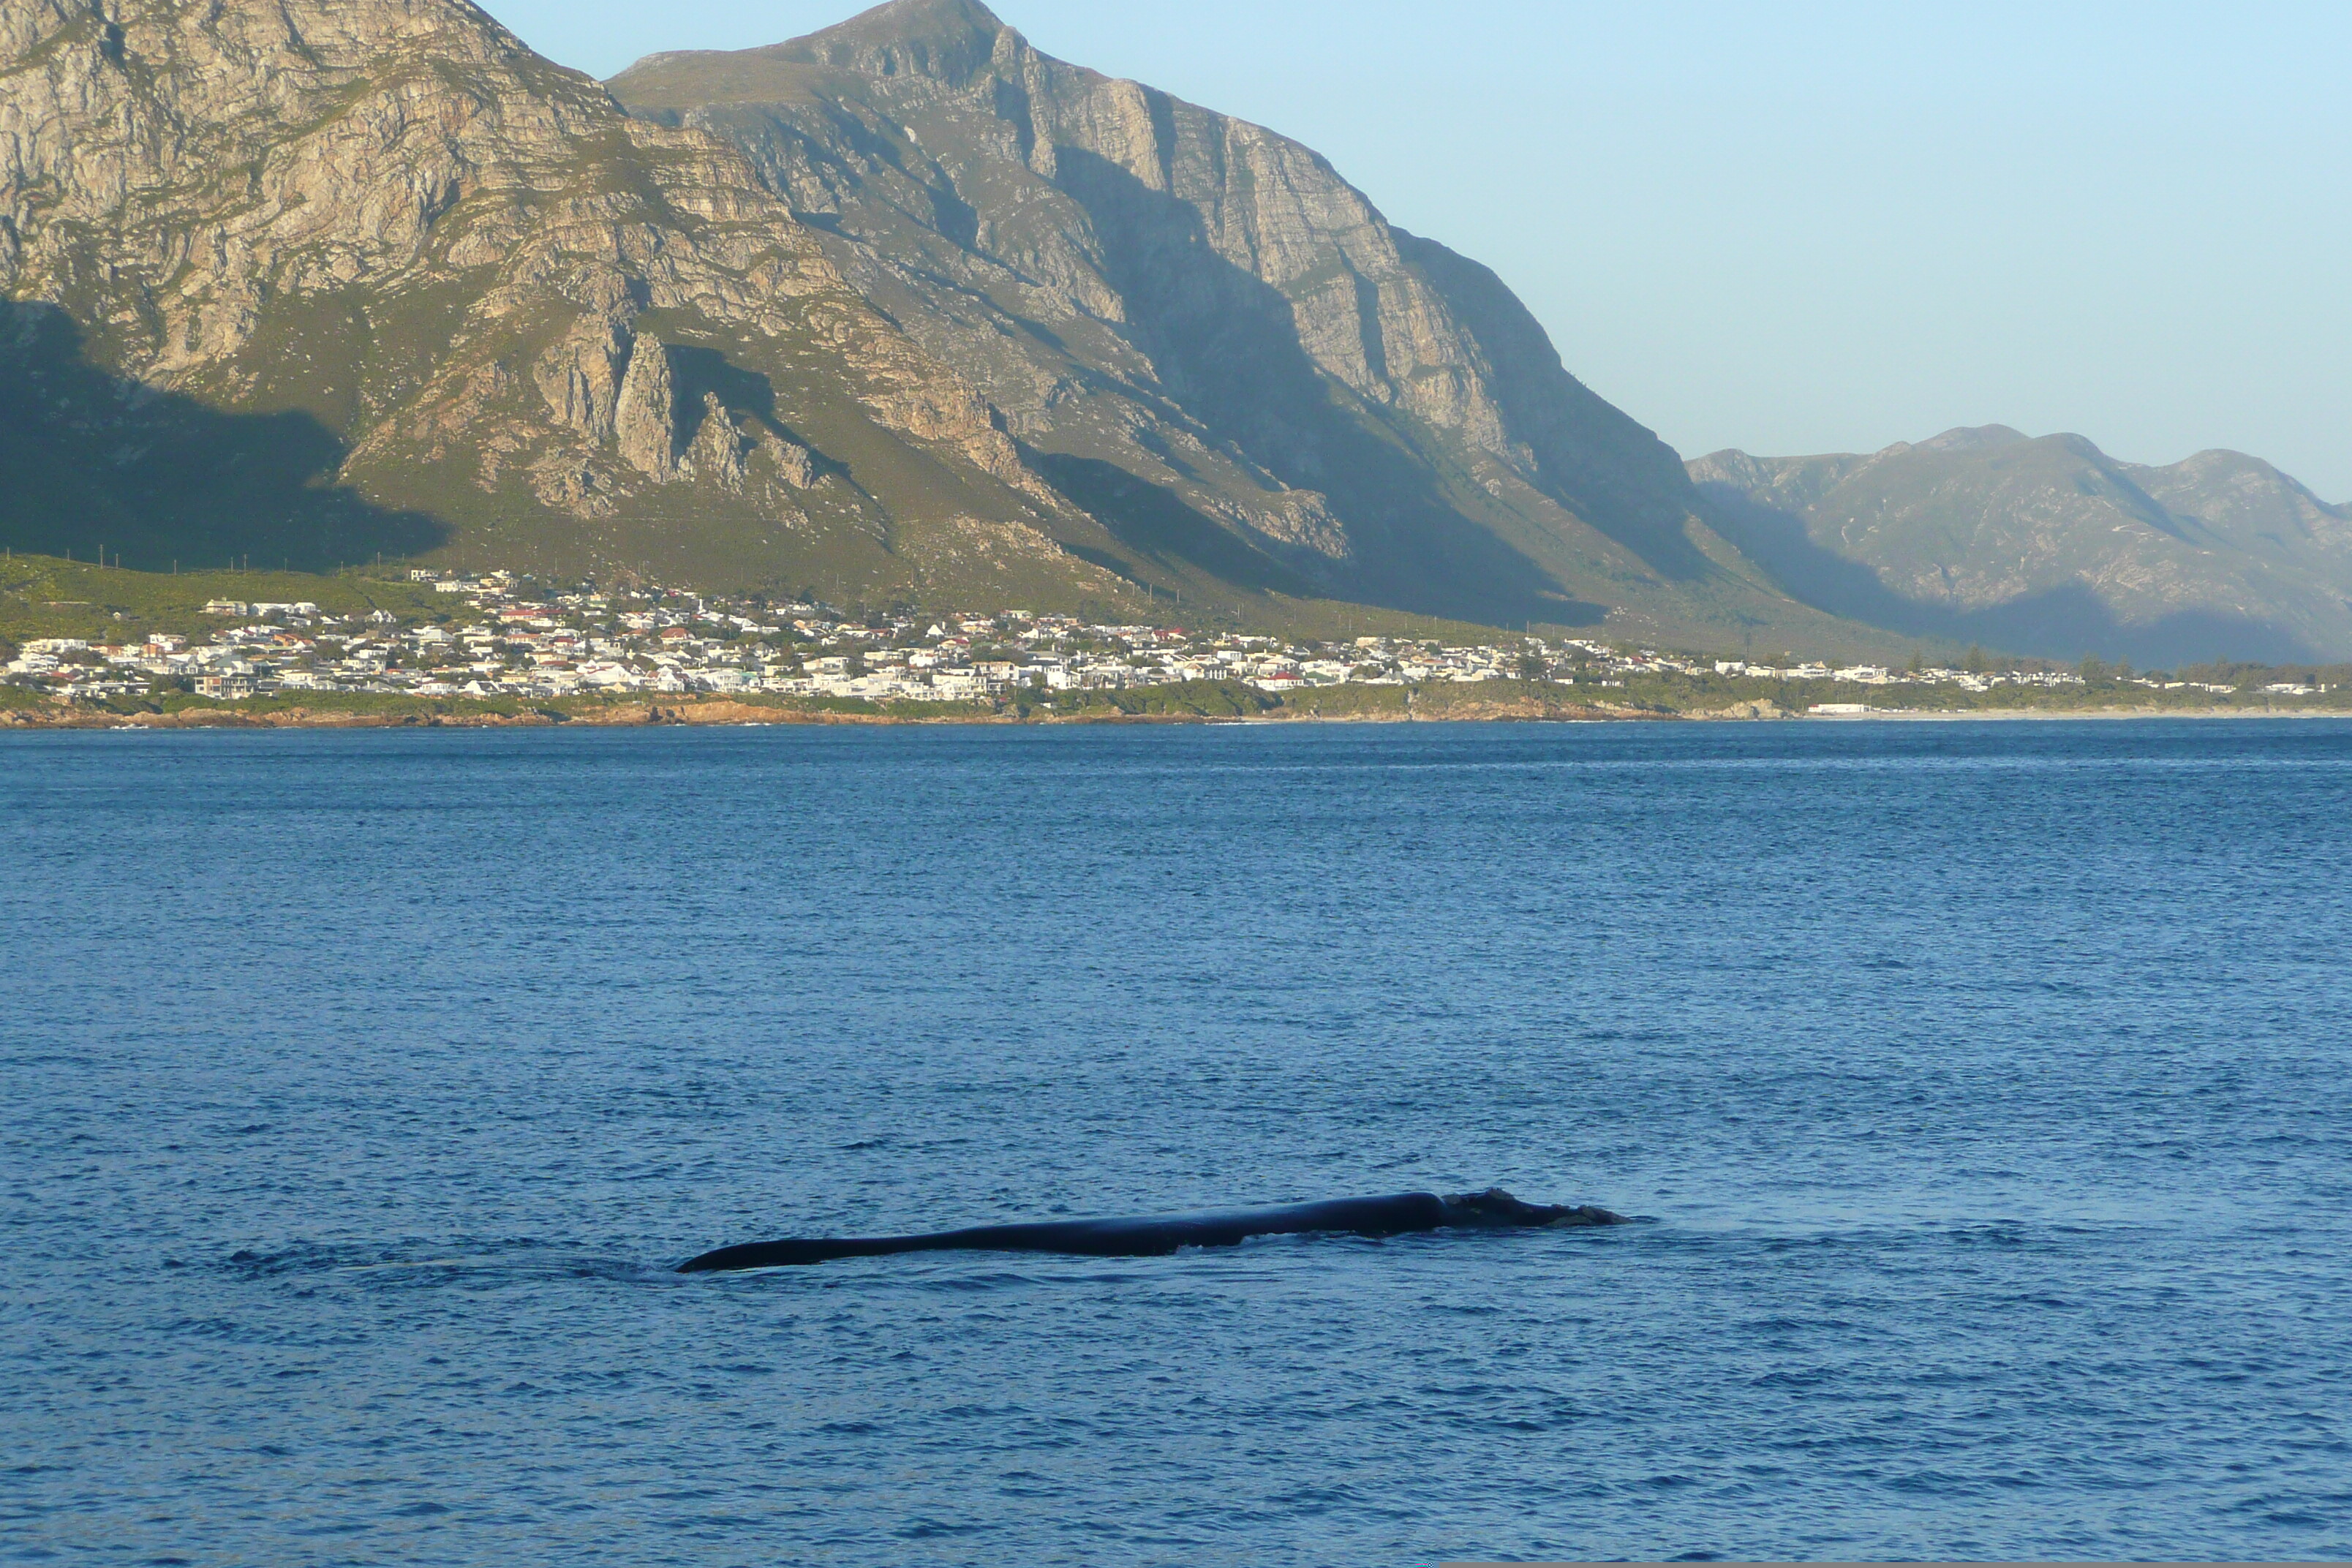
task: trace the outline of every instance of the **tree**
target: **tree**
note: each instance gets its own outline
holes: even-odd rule
[[[2106,680],[2111,673],[2108,666],[2095,656],[2085,656],[2079,667],[2079,672],[2085,682],[2095,684]]]
[[[1987,657],[1980,646],[1971,645],[1965,657],[1963,668],[1969,674],[1979,675],[1987,673],[1990,668]]]

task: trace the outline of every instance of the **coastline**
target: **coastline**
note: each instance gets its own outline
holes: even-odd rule
[[[2174,720],[2230,721],[2352,719],[2352,711],[2303,708],[2275,709],[2210,707],[2172,709],[2139,706],[2067,710],[2020,708],[1971,710],[1885,710],[1859,714],[1793,714],[1786,716],[1813,722],[1853,722],[1903,721],[1909,722]]]
[[[1385,689],[1404,693],[1401,700],[1325,710],[1326,703],[1269,697],[1252,704],[1219,691],[1223,700],[1092,705],[1077,712],[1051,712],[1015,705],[757,702],[724,696],[593,703],[520,700],[504,703],[428,700],[346,706],[192,702],[125,710],[53,700],[0,709],[0,733],[66,731],[496,728],[828,725],[885,726],[939,725],[1061,726],[1212,723],[1284,724],[1450,722],[2028,722],[2075,721],[2352,719],[2352,710],[2297,707],[2115,705],[2080,708],[1895,709],[1823,714],[1781,710],[1767,700],[1700,710],[1579,701],[1545,692],[1490,698],[1448,692],[1433,701],[1423,689]]]

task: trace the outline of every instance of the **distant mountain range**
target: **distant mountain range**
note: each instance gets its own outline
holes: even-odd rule
[[[1686,465],[1717,526],[1793,593],[1828,612],[1895,630],[2041,656],[2125,658],[2147,665],[2228,658],[2291,661],[2352,658],[2352,508],[2328,505],[2265,461],[2216,449],[2160,468],[2116,461],[2077,435],[2032,438],[2003,426],[1954,429],[1920,444],[1899,443],[1874,454],[1768,458],[1723,450]]]
[[[1392,226],[1316,153],[1265,130],[1045,56],[973,0],[898,0],[808,37],[759,50],[654,56],[604,86],[540,58],[466,0],[285,0],[221,6],[154,0],[9,0],[0,17],[0,542],[157,568],[247,559],[318,568],[385,559],[677,579],[861,602],[1067,608],[1111,618],[1262,615],[1318,600],[1703,647],[1891,653],[1937,637],[2024,650],[2207,648],[2249,656],[2350,647],[2336,566],[2343,518],[2276,476],[2158,481],[2089,453],[2068,460],[2116,494],[2115,515],[2179,547],[2103,542],[2095,507],[2007,506],[2033,482],[1959,480],[1998,449],[1898,448],[1868,459],[1681,458],[1568,373],[1543,329],[1490,270]],[[1950,458],[1955,478],[1896,482],[1910,452]],[[1841,497],[1887,482],[1880,512]]]

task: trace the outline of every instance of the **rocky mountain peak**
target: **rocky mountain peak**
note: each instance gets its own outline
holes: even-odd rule
[[[633,113],[718,134],[743,149],[776,191],[821,228],[837,265],[941,358],[963,369],[1076,502],[1099,511],[1123,496],[1160,515],[1192,514],[1188,532],[1222,557],[1225,533],[1319,586],[1507,622],[1591,615],[1582,584],[1637,582],[1675,595],[1721,572],[1689,530],[1695,497],[1673,451],[1569,374],[1543,328],[1490,269],[1398,228],[1314,151],[1261,126],[1042,55],[970,0],[898,0],[831,29],[764,49],[646,60],[609,84]]]
[[[1993,424],[1985,426],[1955,427],[1916,444],[1916,449],[1943,452],[1958,452],[1986,449],[2024,443],[2031,439],[2021,432],[2004,425]],[[1909,449],[1912,444],[1899,444]]]
[[[2258,457],[2228,448],[2205,448],[2163,470],[2180,484],[2201,484],[2249,491],[2274,492],[2298,500],[2315,508],[2340,514],[2352,514],[2352,507],[2328,505],[2296,479]]]
[[[841,24],[762,52],[778,58],[841,68],[879,78],[911,76],[962,87],[992,62],[1008,28],[978,0],[891,0]]]

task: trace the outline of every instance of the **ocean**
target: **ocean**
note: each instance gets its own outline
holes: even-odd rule
[[[31,734],[0,738],[0,1561],[103,1563],[1423,1563],[1456,1558],[2352,1557],[2351,723],[2145,722],[1262,726]],[[940,1254],[690,1278],[671,1266],[724,1242],[1495,1184],[1642,1217],[1604,1230],[1274,1239],[1144,1260]]]

